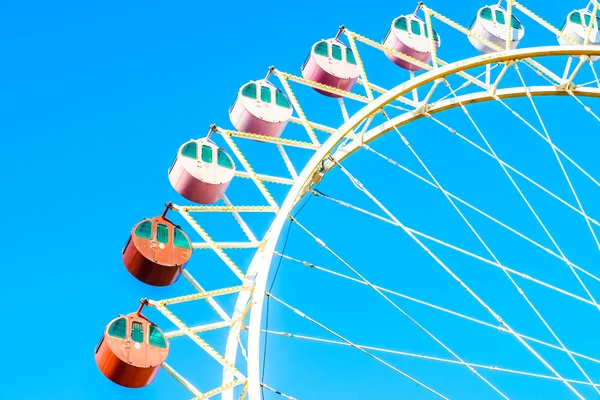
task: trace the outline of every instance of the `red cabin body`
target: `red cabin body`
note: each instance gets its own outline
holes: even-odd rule
[[[190,240],[184,232],[164,217],[160,216],[142,221],[135,226],[123,251],[123,262],[130,273],[139,280],[147,284],[155,286],[166,286],[176,282],[191,257],[192,251]]]
[[[101,372],[109,379],[115,383],[128,388],[140,388],[148,385],[153,381],[167,357],[169,352],[169,343],[159,328],[143,316],[138,311],[127,315],[116,318],[105,328],[104,333],[95,351],[95,361]]]

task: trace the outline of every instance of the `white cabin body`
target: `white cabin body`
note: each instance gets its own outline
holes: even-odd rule
[[[287,97],[284,93],[269,82],[265,80],[258,80],[256,81],[250,81],[239,89],[238,94],[229,112],[229,116],[233,125],[238,131],[274,137],[279,137],[283,131],[293,112],[291,105]]]
[[[302,76],[306,79],[339,89],[347,91],[350,91],[357,80],[360,73],[352,49],[333,37],[332,39],[322,40],[314,44],[307,59],[302,67]],[[341,97],[341,95],[314,88],[316,91],[327,96],[336,98]]]
[[[432,55],[429,34],[426,23],[415,15],[405,15],[397,18],[393,21],[387,34],[383,41],[383,45],[427,64],[431,63]],[[422,69],[421,67],[404,60],[395,56],[389,52],[385,52],[386,56],[397,65],[410,71],[417,71]],[[437,52],[441,44],[441,40],[438,34],[433,30],[433,41]]]
[[[475,19],[470,29],[472,33],[474,33],[486,40],[504,49],[506,48],[506,42],[508,34],[510,41],[510,49],[515,49],[524,35],[524,27],[516,17],[512,15],[510,23],[510,30],[507,26],[507,13],[501,6],[497,5],[484,6],[479,10]],[[485,43],[475,38],[469,36],[469,40],[476,49],[482,53],[487,54],[498,51],[490,47]]]
[[[592,13],[585,9],[581,9],[579,10],[575,10],[568,14],[567,18],[564,25],[561,30],[562,34],[574,40],[577,44],[582,45],[584,44],[589,35],[588,45],[600,45],[600,32],[598,28],[600,24],[600,16],[597,16],[593,24],[592,23]],[[572,42],[558,35],[558,43],[563,46],[573,45]],[[600,57],[591,57],[594,62]]]
[[[221,198],[235,174],[235,165],[232,159],[224,150],[208,139],[204,138],[190,141],[180,147],[176,158],[169,170],[169,180],[174,189],[182,196],[191,201],[202,204],[213,204]]]

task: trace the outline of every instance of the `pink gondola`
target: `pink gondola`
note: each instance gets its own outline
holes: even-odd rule
[[[182,196],[191,201],[202,204],[211,204],[219,200],[223,195],[235,174],[235,164],[229,155],[207,137],[202,139],[191,140],[180,147],[178,154],[169,171],[169,180],[174,189]]]

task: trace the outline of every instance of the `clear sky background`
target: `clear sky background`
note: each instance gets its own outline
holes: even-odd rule
[[[122,265],[120,251],[132,226],[143,218],[160,214],[166,201],[185,203],[170,187],[166,174],[179,146],[188,139],[203,136],[212,122],[229,129],[227,112],[240,86],[250,79],[262,79],[270,65],[297,75],[313,42],[334,36],[341,24],[372,39],[381,40],[394,17],[413,12],[417,2],[234,2],[0,1],[0,116],[3,226],[6,234],[1,242],[2,352],[0,399],[148,399],[192,397],[163,371],[152,385],[140,390],[123,389],[105,379],[95,366],[93,351],[106,324],[120,314],[136,310],[140,297],[159,299],[193,292],[184,280],[169,288],[151,288],[133,279]],[[313,198],[297,218],[375,284],[499,325],[401,230],[320,198]],[[272,291],[278,296],[356,343],[445,358],[453,357],[370,289],[285,260]],[[431,394],[359,352],[340,346],[269,336],[265,383],[299,399],[431,399]],[[536,241],[558,252],[496,162],[428,120],[402,129],[412,145],[444,187]],[[365,151],[345,163],[406,225],[483,256],[491,258],[440,192]],[[397,303],[466,361],[545,375],[553,375],[510,335],[395,297]],[[468,108],[500,156],[576,207],[575,201],[550,148],[534,132],[497,104]],[[432,249],[519,332],[559,345],[500,270],[427,241]],[[462,208],[503,264],[580,296],[589,298],[566,264],[472,211]],[[516,279],[567,347],[597,360],[600,316],[594,307],[521,279]],[[542,115],[556,143],[593,176],[600,177],[598,122],[573,99],[539,99]],[[600,275],[598,250],[583,218],[519,177],[517,181],[567,258],[596,276]],[[463,366],[384,354],[385,360],[452,399],[502,398]],[[565,399],[577,397],[560,382],[481,369],[481,374],[512,399]],[[169,363],[205,392],[219,385],[221,370],[185,338],[172,339]],[[348,270],[295,226],[291,231],[285,254],[351,275]],[[188,268],[209,290],[237,283],[216,257],[208,252],[195,255]],[[336,127],[343,121],[336,103],[302,87],[297,92],[309,119]],[[364,50],[366,70],[374,83],[390,88],[406,80],[409,75],[372,49]],[[273,302],[269,310],[269,329],[330,339],[334,338]],[[467,40],[437,21],[433,23],[443,40],[439,56],[448,62],[478,55]],[[319,187],[325,194],[377,211],[337,169]],[[570,165],[566,167],[588,215],[600,219],[600,187]],[[426,4],[468,27],[482,2],[432,0]],[[526,5],[558,27],[567,13],[584,2],[526,0]],[[567,379],[587,380],[565,353],[535,343],[532,347]],[[426,177],[426,173],[394,133],[372,146]],[[259,172],[284,174],[273,147],[253,145],[246,151]],[[556,44],[556,38],[519,13],[527,33],[520,47]],[[479,145],[485,145],[460,109],[438,117]],[[241,239],[234,222],[205,217],[214,239],[226,241]],[[205,304],[180,309],[191,325],[216,320]],[[236,182],[230,193],[235,204],[259,204],[257,195]],[[536,117],[526,100],[508,102],[538,128]],[[593,382],[600,382],[600,363],[578,358]],[[600,297],[599,281],[584,276],[583,281],[595,298]],[[590,386],[573,384],[585,398],[600,398]],[[147,314],[166,331],[174,328],[151,309]],[[245,270],[251,254],[242,251],[231,255]],[[211,332],[205,339],[222,349],[223,332]],[[301,128],[291,125],[284,135],[305,140]],[[298,167],[309,155],[299,151],[291,155]],[[263,233],[268,220],[255,219],[251,225]],[[279,185],[272,190],[280,202],[285,190]],[[600,112],[599,102],[586,98],[586,104]],[[506,82],[520,85],[512,70]],[[542,84],[531,72],[525,72],[526,79]],[[229,310],[234,298],[222,300]],[[353,113],[360,105],[347,103]],[[591,77],[587,65],[581,74]]]

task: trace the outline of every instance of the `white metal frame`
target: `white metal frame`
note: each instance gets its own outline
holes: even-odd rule
[[[558,45],[549,47],[531,48],[488,54],[453,63],[428,72],[398,86],[374,100],[343,124],[319,149],[300,173],[281,207],[264,240],[264,247],[257,252],[248,269],[247,278],[253,281],[254,290],[252,295],[248,292],[240,293],[235,310],[242,310],[251,299],[252,303],[248,328],[248,394],[250,400],[260,400],[260,338],[263,306],[267,281],[274,251],[288,216],[301,199],[318,171],[322,161],[326,159],[330,166],[341,161],[360,148],[363,140],[355,139],[333,153],[333,162],[329,158],[330,154],[343,139],[366,119],[397,98],[436,80],[479,66],[538,57],[563,55],[576,56],[593,56],[600,55],[600,50],[584,46],[563,47]],[[409,112],[396,118],[390,123],[385,123],[368,131],[363,137],[364,143],[368,143],[396,127],[424,117],[425,113],[417,114]],[[495,96],[487,92],[463,95],[460,100],[449,99],[439,103],[426,111],[431,114],[459,106],[459,101],[465,104],[493,100]],[[230,331],[226,356],[231,363],[235,363],[238,343],[234,340],[239,334],[239,324]],[[570,95],[565,91],[559,90],[555,87],[528,88],[532,96],[553,95]],[[521,87],[497,91],[494,95],[502,98],[527,96],[527,89]],[[573,95],[600,97],[600,89],[596,88],[573,89]],[[227,371],[224,376],[224,383],[231,381],[231,376]],[[223,395],[223,399],[232,400],[232,391]]]
[[[183,275],[196,289],[197,293],[170,299],[148,302],[166,316],[179,329],[166,333],[167,337],[187,336],[201,347],[223,367],[222,385],[203,394],[168,364],[163,367],[200,400],[221,394],[223,399],[233,400],[233,387],[243,385],[243,397],[248,396],[250,400],[260,400],[261,387],[277,392],[260,381],[260,343],[266,286],[275,249],[286,222],[294,208],[329,169],[339,165],[345,158],[387,132],[414,121],[453,108],[473,103],[517,97],[554,96],[591,97],[600,97],[600,87],[576,87],[573,80],[584,63],[592,56],[600,56],[600,49],[589,46],[553,46],[505,51],[422,4],[430,39],[432,40],[432,16],[461,32],[482,41],[499,52],[450,63],[438,58],[434,50],[432,65],[426,65],[347,29],[342,29],[355,53],[361,74],[359,82],[365,89],[367,97],[320,84],[271,68],[271,72],[280,80],[296,114],[290,122],[304,126],[309,140],[304,142],[282,138],[274,138],[213,127],[222,136],[244,169],[236,172],[236,177],[249,179],[253,181],[266,201],[265,205],[235,206],[224,196],[225,206],[173,206],[203,239],[204,243],[192,243],[195,250],[212,249],[240,281],[239,285],[207,292],[187,270]],[[426,72],[416,76],[388,91],[368,80],[357,46],[357,42],[391,53],[402,59],[421,66]],[[336,129],[308,120],[290,85],[289,81],[343,95],[339,102],[344,121],[343,125]],[[255,172],[232,138],[255,140],[275,144],[291,177],[270,176]],[[200,212],[222,212],[231,213],[249,240],[242,242],[215,242],[190,214]],[[220,321],[200,326],[188,327],[165,307],[171,304],[205,299],[221,317]],[[520,61],[546,78],[550,85],[530,87],[497,88],[508,68]],[[466,82],[462,87],[472,85],[483,90],[475,93],[456,95],[452,97],[429,103],[440,82],[448,86],[447,78],[454,75],[463,78]],[[244,212],[273,213],[274,218],[264,238],[256,238],[242,216]],[[224,356],[219,354],[200,338],[199,333],[210,330],[230,328]],[[231,248],[257,249],[245,274],[222,250]],[[569,62],[563,79],[535,60],[544,56],[569,56]],[[299,170],[294,167],[285,150],[287,146],[307,149],[315,152],[306,165]],[[514,9],[518,9],[555,34],[562,35],[556,29],[515,0],[507,0],[509,18]],[[291,186],[281,207],[273,198],[263,182],[272,182]],[[387,116],[384,109],[387,105],[407,111],[375,127],[370,126],[374,116],[380,113]],[[233,314],[229,315],[219,306],[216,297],[236,293],[238,297]],[[348,116],[343,98],[364,103],[364,107],[354,115]],[[243,375],[236,367],[239,350],[247,360],[247,376]],[[469,70],[481,66],[487,67],[486,79],[482,80],[469,74]],[[495,82],[490,82],[490,72],[496,65],[504,65]],[[324,143],[320,143],[315,134],[315,129],[331,135]],[[432,87],[421,100],[414,94],[432,82]],[[241,330],[248,330],[248,339],[245,348],[239,339]],[[570,75],[570,59],[580,57],[580,63]],[[395,104],[411,107],[406,109]],[[373,97],[374,92],[382,95]]]

